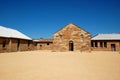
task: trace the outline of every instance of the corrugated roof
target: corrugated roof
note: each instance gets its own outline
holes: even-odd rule
[[[51,42],[52,44],[53,40],[54,39],[40,39],[39,42],[44,42],[42,43],[46,42],[44,43],[48,42]]]
[[[32,40],[35,42],[39,42],[39,40],[37,39]]]
[[[12,28],[8,28],[1,26],[0,27],[0,37],[15,38],[23,39],[32,40],[31,38],[25,35],[17,30],[11,29]]]
[[[95,36],[90,40],[120,40],[120,34],[99,34]]]

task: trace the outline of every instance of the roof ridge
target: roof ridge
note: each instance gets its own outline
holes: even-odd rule
[[[60,28],[62,29],[60,29],[53,34],[55,34],[64,28],[71,24],[81,29],[90,34],[91,33],[87,31],[80,26],[77,25],[72,22],[69,23],[64,26]]]

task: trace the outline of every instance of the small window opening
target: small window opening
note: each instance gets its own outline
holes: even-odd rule
[[[104,42],[104,47],[107,48],[107,42]]]
[[[49,45],[49,43],[46,44]]]
[[[42,45],[39,46],[42,47]]]
[[[84,38],[84,35],[82,34],[79,36],[82,38]]]
[[[95,43],[95,47],[98,47],[98,45],[96,41]]]
[[[61,39],[62,37],[61,33],[60,35],[59,35]]]
[[[94,47],[94,42],[91,42],[91,47]]]
[[[58,37],[57,35],[56,37]]]
[[[103,47],[103,42],[100,42],[100,47]]]

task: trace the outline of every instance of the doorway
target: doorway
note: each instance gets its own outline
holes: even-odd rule
[[[17,45],[17,51],[19,51],[20,45],[20,40],[18,40]]]
[[[73,41],[69,41],[69,51],[74,51],[74,45]]]
[[[116,51],[116,45],[115,44],[111,44],[111,49],[112,51]]]

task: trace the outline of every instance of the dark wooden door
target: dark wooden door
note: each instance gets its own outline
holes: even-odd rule
[[[111,49],[112,51],[116,51],[116,45],[115,44],[111,44]]]
[[[69,44],[69,51],[74,51],[74,46],[73,41],[70,41]]]

